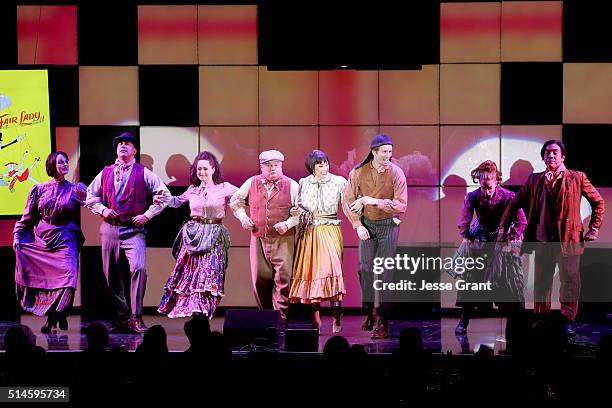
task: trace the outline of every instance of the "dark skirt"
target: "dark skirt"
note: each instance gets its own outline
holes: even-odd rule
[[[462,279],[469,283],[491,282],[491,290],[458,290],[456,305],[462,307],[478,307],[482,309],[491,308],[493,302],[501,306],[505,304],[513,304],[513,306],[524,304],[524,280],[520,252],[521,242],[510,243],[509,251],[504,250],[504,243],[497,243],[493,234],[480,233],[479,238],[483,241],[462,243],[455,254],[455,258],[461,257],[484,258],[484,268],[480,269],[466,269],[461,275],[453,271],[448,271],[455,279]]]

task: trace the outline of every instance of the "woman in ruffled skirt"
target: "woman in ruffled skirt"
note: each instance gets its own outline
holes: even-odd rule
[[[314,328],[321,329],[320,304],[324,301],[330,301],[334,317],[331,331],[336,334],[342,330],[341,302],[346,292],[342,269],[343,243],[338,210],[342,203],[342,199],[347,180],[340,176],[329,174],[329,162],[325,153],[319,150],[314,150],[307,156],[306,167],[311,175],[300,180],[298,207],[294,212],[300,212],[300,222],[298,232],[298,239],[294,259],[294,271],[289,296],[292,303],[312,304]]]
[[[228,263],[228,254],[230,242],[228,230],[222,223],[229,200],[237,188],[229,183],[221,181],[221,171],[218,161],[212,153],[204,151],[196,156],[190,170],[190,186],[182,195],[173,197],[170,206],[176,208],[188,202],[191,210],[190,219],[182,227],[175,240],[173,251],[176,261],[174,269],[166,283],[158,311],[171,318],[182,317],[206,317],[211,319],[224,294],[225,275]]]

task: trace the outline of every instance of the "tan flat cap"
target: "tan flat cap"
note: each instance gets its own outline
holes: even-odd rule
[[[269,151],[264,151],[260,153],[259,158],[260,164],[262,164],[272,160],[275,160],[284,161],[284,155],[280,152],[276,150],[267,150]]]

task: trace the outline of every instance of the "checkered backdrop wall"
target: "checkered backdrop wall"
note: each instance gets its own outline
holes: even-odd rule
[[[389,133],[395,140],[395,158],[408,177],[408,209],[402,220],[400,243],[402,251],[419,254],[425,251],[451,254],[459,242],[456,223],[465,193],[475,187],[468,172],[484,159],[492,159],[501,166],[507,186],[519,186],[533,170],[542,170],[538,147],[549,138],[563,139],[568,149],[567,166],[585,171],[607,200],[612,197],[612,178],[607,168],[604,144],[612,129],[612,60],[611,29],[598,1],[564,1],[441,2],[431,23],[439,26],[439,36],[421,38],[428,59],[419,71],[269,71],[258,63],[258,5],[245,2],[222,4],[135,2],[16,1],[0,4],[1,69],[48,69],[53,146],[70,153],[71,178],[87,183],[115,156],[110,142],[115,135],[129,129],[141,139],[140,161],[159,175],[176,195],[188,186],[188,168],[197,151],[210,150],[220,158],[225,180],[237,185],[258,171],[257,154],[272,147],[286,153],[285,173],[296,180],[307,175],[303,161],[310,149],[318,148],[329,153],[332,172],[343,176],[366,155],[369,139],[378,132]],[[149,223],[147,263],[149,276],[145,305],[155,306],[174,263],[169,249],[188,209],[169,209]],[[106,309],[98,233],[99,219],[83,208],[80,221],[87,240],[82,255],[78,306],[93,316]],[[248,235],[230,213],[226,219],[232,241],[225,299],[221,306],[254,306],[248,266]],[[15,258],[10,247],[15,217],[0,219],[0,251],[3,261],[0,309],[9,314],[15,311],[12,277]],[[345,272],[348,284],[347,307],[360,305],[356,234],[344,224]],[[605,222],[598,245],[588,251],[608,251],[612,230]],[[455,294],[449,293],[431,301],[452,307]]]

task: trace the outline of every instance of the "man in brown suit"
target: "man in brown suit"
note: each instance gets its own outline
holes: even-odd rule
[[[506,240],[505,233],[519,208],[524,208],[528,219],[522,252],[530,252],[535,249],[534,294],[535,313],[550,313],[552,284],[556,264],[559,265],[561,313],[565,320],[568,337],[576,336],[571,325],[577,314],[580,291],[580,256],[584,251],[584,241],[597,240],[605,209],[604,201],[583,172],[566,169],[564,164],[566,149],[563,143],[557,140],[546,141],[541,150],[541,156],[546,166],[545,172],[531,174],[508,208],[500,224],[499,239]],[[583,234],[583,228],[580,209],[582,195],[586,198],[592,207],[592,213],[587,232]]]

